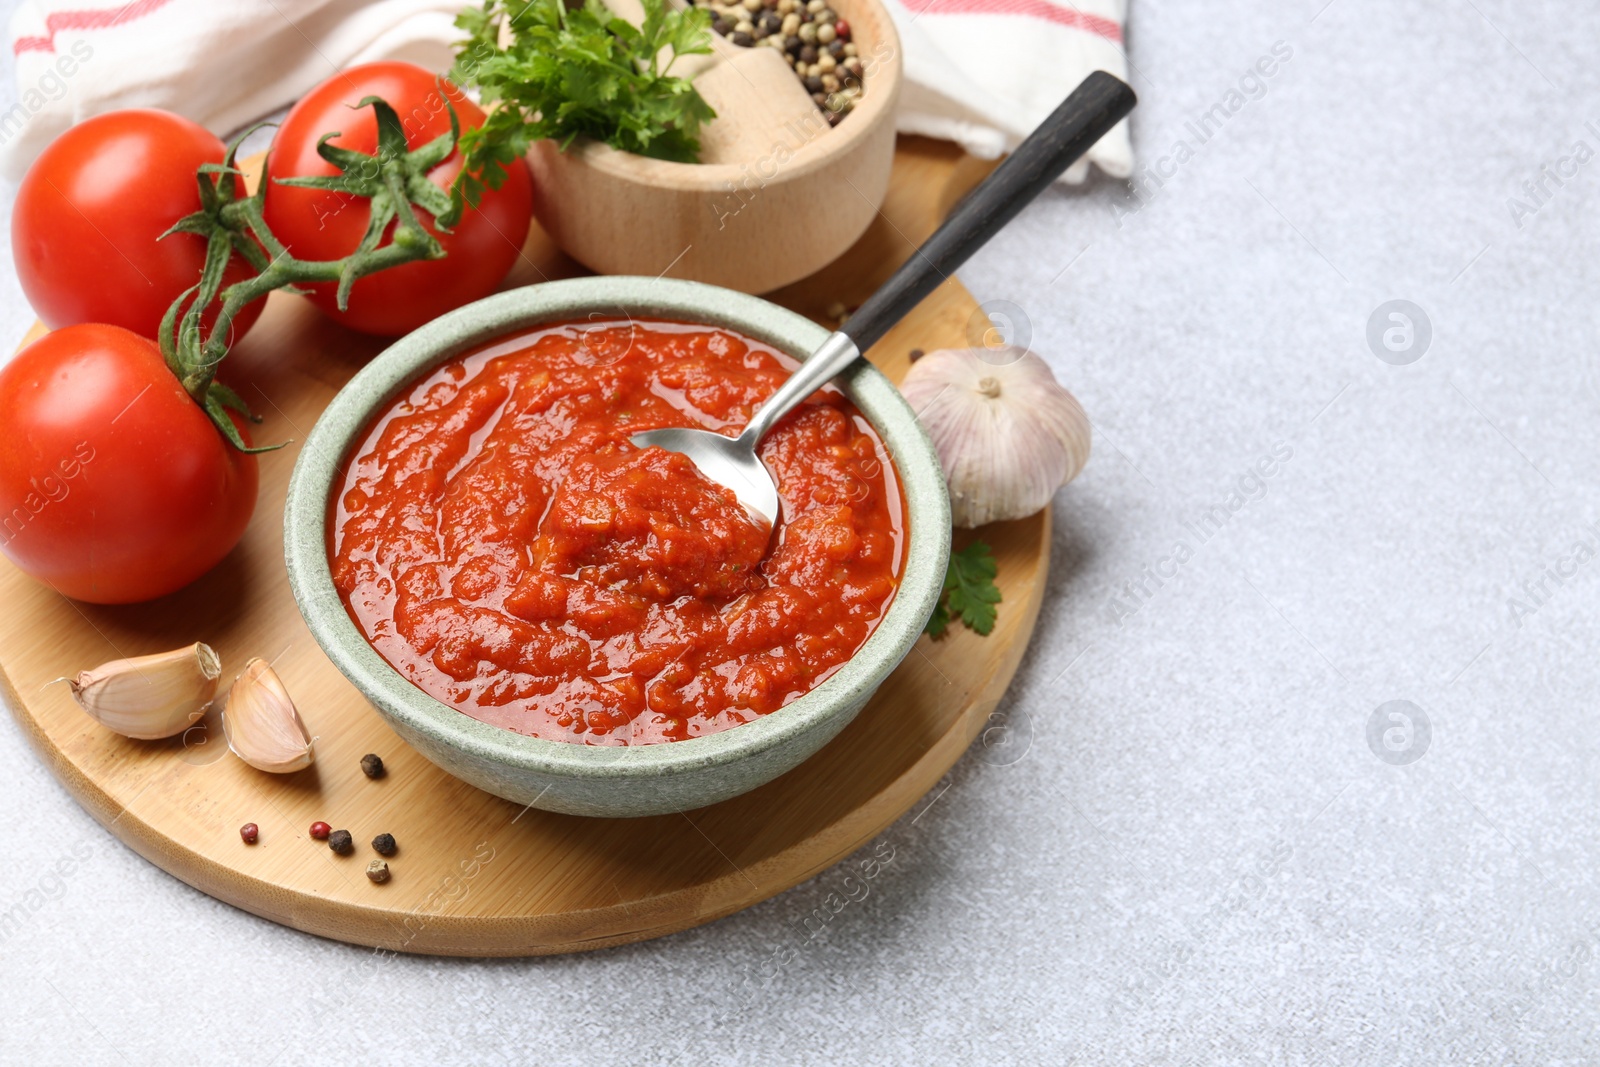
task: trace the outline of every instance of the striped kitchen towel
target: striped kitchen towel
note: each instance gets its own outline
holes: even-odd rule
[[[0,172],[16,181],[45,145],[71,125],[93,115],[120,108],[153,107],[179,112],[223,136],[286,106],[338,69],[379,59],[406,59],[440,71],[450,66],[454,18],[463,0],[22,0],[12,16],[10,31],[16,69],[16,102],[0,114]]]
[[[902,38],[905,79],[898,118],[899,130],[955,141],[979,158],[992,158],[1015,147],[1087,75],[1098,68],[1128,81],[1128,61],[1122,44],[1127,0],[885,0]],[[1086,180],[1091,163],[1115,178],[1130,177],[1134,162],[1126,120],[1122,121],[1062,177],[1074,185]]]
[[[450,66],[454,19],[464,0],[21,0],[9,26],[16,63],[17,99],[9,109],[0,108],[0,173],[17,180],[46,144],[76,121],[117,108],[156,107],[181,113],[223,136],[283,108],[337,69],[379,59],[405,59],[441,71]],[[1121,46],[1124,0],[933,0],[886,0],[902,36],[906,78],[898,123],[900,130],[953,140],[986,159],[1012,148],[1091,71],[1101,68],[1126,80],[1128,66]],[[1125,122],[1105,137],[1064,179],[1082,182],[1091,161],[1112,176],[1128,177],[1133,166]]]

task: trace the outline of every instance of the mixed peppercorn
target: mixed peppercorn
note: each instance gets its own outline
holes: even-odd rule
[[[308,833],[311,839],[326,842],[333,853],[348,857],[356,851],[353,836],[349,830],[334,830],[327,821],[317,820],[310,824]],[[381,757],[369,752],[360,761],[361,770],[366,777],[374,780],[383,777],[386,772]],[[399,849],[393,834],[380,833],[372,839],[371,846],[380,856],[393,857]],[[392,876],[388,864],[382,860],[373,860],[366,868],[366,876],[377,885],[387,883]],[[238,830],[245,845],[254,845],[261,839],[258,824],[246,823]]]
[[[864,68],[848,23],[822,0],[694,0],[695,4],[712,12],[714,31],[743,47],[767,46],[779,50],[831,124],[836,126],[860,99],[864,91]]]

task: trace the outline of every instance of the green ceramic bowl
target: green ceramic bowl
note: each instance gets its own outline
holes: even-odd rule
[[[414,687],[370,646],[347,613],[331,580],[327,540],[330,496],[372,418],[412,381],[437,364],[500,336],[548,322],[620,315],[694,322],[730,328],[803,360],[827,335],[825,328],[762,299],[720,288],[678,280],[612,276],[559,281],[502,293],[454,311],[402,338],[357,374],[333,399],[304,444],[292,476],[285,511],[286,562],[293,593],[312,634],[340,671],[361,690],[399,735],[439,766],[473,785],[518,803],[561,812],[608,817],[649,815],[702,807],[756,788],[800,764],[842,731],[911,648],[939,597],[950,548],[950,508],[936,452],[909,406],[882,373],[862,362],[839,382],[880,434],[892,455],[909,505],[906,574],[885,618],[852,659],[817,688],[772,714],[715,735],[649,746],[587,746],[527,737],[474,719]]]

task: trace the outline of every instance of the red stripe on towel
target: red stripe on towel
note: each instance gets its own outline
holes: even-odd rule
[[[46,17],[47,35],[19,37],[13,44],[13,52],[18,55],[31,51],[55,53],[55,35],[62,30],[81,30],[110,28],[142,17],[164,6],[170,0],[135,0],[129,3],[113,8],[65,11],[52,13]]]

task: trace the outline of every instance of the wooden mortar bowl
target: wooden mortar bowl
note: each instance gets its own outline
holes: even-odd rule
[[[833,9],[848,21],[864,68],[864,94],[839,126],[829,128],[820,109],[815,130],[773,129],[771,150],[750,164],[686,164],[641,157],[588,140],[577,141],[563,154],[551,140],[537,141],[527,158],[536,183],[535,213],[541,226],[567,254],[599,273],[682,278],[762,294],[813,274],[848,250],[871,222],[886,194],[895,145],[894,116],[902,79],[901,46],[889,13],[877,0],[830,0]]]

